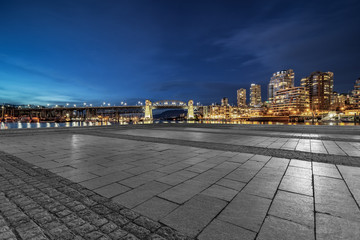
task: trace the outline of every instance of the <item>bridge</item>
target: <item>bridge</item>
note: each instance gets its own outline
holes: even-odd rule
[[[145,120],[149,120],[153,119],[152,109],[166,109],[170,108],[172,109],[176,108],[181,109],[186,109],[188,110],[187,115],[187,119],[194,119],[194,109],[193,100],[189,100],[188,104],[185,103],[185,102],[173,100],[165,100],[152,103],[151,102],[150,100],[146,100],[145,103]]]
[[[0,120],[3,120],[7,116],[19,117],[24,116],[35,117],[43,119],[69,118],[84,119],[90,119],[97,116],[109,116],[116,119],[119,119],[119,115],[124,114],[144,113],[145,120],[152,120],[153,116],[152,111],[155,109],[188,109],[187,118],[188,120],[194,119],[194,109],[193,100],[189,100],[187,105],[185,102],[174,100],[163,100],[152,103],[149,99],[145,101],[145,106],[140,105],[128,106],[90,106],[68,107],[59,106],[57,107],[14,107],[2,106]]]

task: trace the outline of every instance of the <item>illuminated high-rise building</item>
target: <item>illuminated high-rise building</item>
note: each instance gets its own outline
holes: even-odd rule
[[[355,81],[354,88],[354,89],[352,93],[354,101],[354,105],[357,107],[360,107],[360,78],[359,78]]]
[[[334,74],[331,72],[322,72],[316,71],[318,72],[314,72],[308,77],[301,79],[301,84],[305,89],[311,111],[326,111],[330,109],[331,101],[333,93],[333,78]]]
[[[251,84],[250,91],[250,106],[257,106],[261,105],[262,101],[261,100],[261,86],[258,84]]]
[[[237,103],[238,107],[245,107],[246,105],[246,89],[242,88],[240,89],[238,89],[237,92]]]
[[[285,70],[279,71],[274,73],[270,80],[270,82],[268,86],[268,100],[271,104],[274,101],[275,95],[277,91],[294,87],[294,71],[291,69],[287,70]]]
[[[305,112],[309,110],[309,104],[308,104],[305,92],[305,88],[303,87],[292,87],[294,88],[289,88],[277,91],[273,101],[272,108],[275,114],[280,115],[290,115],[299,114],[303,112]]]
[[[228,106],[228,98],[225,97],[221,99],[221,106]]]

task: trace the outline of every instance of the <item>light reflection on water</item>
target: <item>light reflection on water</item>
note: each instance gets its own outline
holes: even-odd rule
[[[125,125],[130,123],[122,122],[118,123],[104,122],[71,122],[57,123],[53,122],[33,123],[23,123],[19,122],[11,123],[7,123],[1,122],[0,126],[0,130],[9,129],[43,128],[76,127],[99,126],[121,125]],[[156,123],[154,124],[163,123],[190,123],[199,124],[203,123],[208,124],[252,124],[275,125],[317,125],[340,126],[354,126],[354,123],[334,122],[320,123],[322,122],[313,122],[315,123],[307,122],[294,123],[290,122],[278,122],[266,121],[262,122],[258,121],[210,121],[206,120],[200,121],[164,121],[156,120],[152,122],[145,122],[145,124],[149,123]],[[134,122],[133,124],[144,124],[143,122],[137,122],[139,123]]]
[[[112,125],[115,123],[106,122],[100,123],[102,122],[69,122],[59,123],[53,122],[33,123],[20,123],[22,122],[7,123],[1,122],[0,127],[1,130],[6,129],[16,129],[37,128],[49,128],[70,127],[75,127],[96,126],[107,126]],[[116,123],[116,125],[121,125],[118,123]]]

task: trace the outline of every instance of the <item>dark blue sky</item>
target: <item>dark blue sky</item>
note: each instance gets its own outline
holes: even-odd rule
[[[274,71],[291,68],[295,71],[296,86],[300,79],[317,70],[334,72],[335,91],[346,92],[352,90],[354,82],[360,75],[360,1],[266,1],[224,1],[126,0],[121,1],[99,0],[26,1],[0,0],[0,102],[42,104],[55,104],[84,102],[98,104],[104,101],[117,104],[124,100],[130,103],[147,99],[156,100],[173,99],[186,101],[190,99],[206,104],[217,102],[223,97],[229,97],[230,102],[235,103],[237,88],[249,88],[251,83],[261,84],[264,98],[269,80]]]

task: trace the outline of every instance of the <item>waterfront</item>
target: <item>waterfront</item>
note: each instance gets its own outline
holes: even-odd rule
[[[15,129],[25,129],[48,128],[60,128],[81,127],[85,127],[108,126],[125,125],[132,124],[159,124],[163,123],[178,124],[188,123],[199,124],[218,124],[247,125],[252,124],[267,125],[316,125],[339,126],[355,126],[360,124],[358,123],[336,122],[328,122],[324,123],[318,122],[299,122],[295,123],[289,122],[282,122],[262,121],[264,122],[256,121],[211,121],[207,120],[199,121],[174,121],[158,120],[149,122],[145,122],[141,121],[137,122],[84,122],[81,121],[73,122],[58,123],[54,122],[28,123],[15,122],[13,123],[0,123],[0,130]]]
[[[105,238],[120,239],[125,236],[129,239],[161,239],[197,239],[202,240],[223,239],[266,239],[355,239],[360,233],[360,197],[358,187],[360,172],[360,129],[356,126],[312,126],[185,124],[166,124],[111,126],[88,128],[63,128],[1,131],[0,136],[0,199],[7,204],[0,205],[0,216],[7,228],[8,236],[20,232],[22,237],[29,233],[39,236],[65,238],[71,239],[80,236],[89,239],[101,236]],[[32,224],[15,226],[15,212]],[[49,226],[56,226],[57,231],[49,230]],[[29,206],[38,206],[36,211]],[[36,214],[47,217],[38,218]]]

